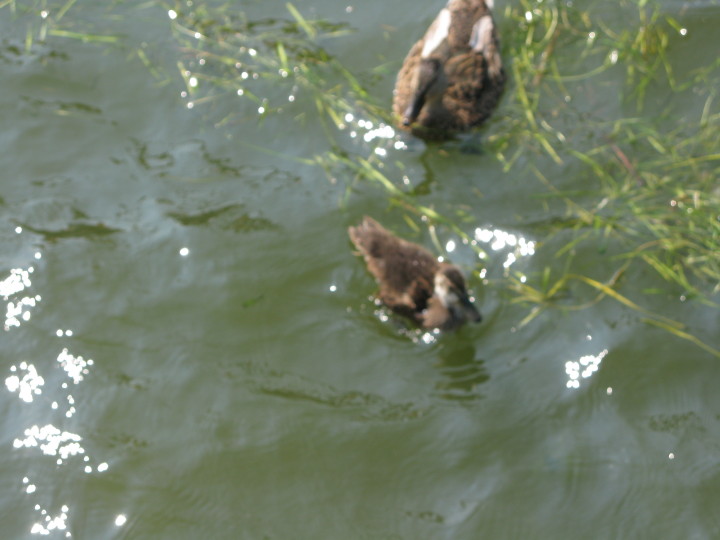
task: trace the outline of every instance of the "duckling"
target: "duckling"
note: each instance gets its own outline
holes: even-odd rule
[[[409,129],[416,135],[425,138],[447,138],[458,132],[479,125],[488,118],[500,99],[506,80],[499,51],[499,43],[496,28],[491,14],[492,0],[449,0],[424,35],[410,50],[399,72],[394,90],[393,110],[402,128]]]
[[[430,252],[421,246],[396,237],[373,219],[366,216],[359,225],[348,229],[350,239],[364,257],[369,270],[380,286],[379,299],[393,311],[410,319],[425,329],[453,330],[459,328],[467,321],[480,322],[482,317],[469,298],[464,277],[457,266],[437,260]]]

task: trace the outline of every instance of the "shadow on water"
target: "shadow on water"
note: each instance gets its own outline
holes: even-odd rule
[[[85,223],[75,222],[67,224],[64,228],[54,229],[53,230],[32,226],[26,223],[17,222],[22,228],[34,233],[42,236],[49,242],[67,238],[88,238],[109,236],[123,231],[121,229],[113,228],[101,223]]]
[[[167,212],[167,216],[186,226],[214,226],[240,233],[275,230],[280,229],[279,225],[263,217],[257,213],[247,211],[245,206],[241,204],[229,204],[197,213],[186,213],[173,211]]]
[[[283,373],[270,369],[266,365],[256,363],[248,367],[249,377],[256,391],[264,395],[285,400],[315,404],[338,410],[345,410],[357,420],[391,422],[415,420],[424,416],[428,411],[427,406],[413,401],[402,402],[389,400],[376,393],[357,390],[341,390],[324,383],[316,381],[300,375],[289,373]]]
[[[488,381],[490,377],[485,366],[485,361],[476,357],[476,349],[472,341],[462,336],[458,335],[442,341],[437,348],[437,359],[435,366],[442,378],[435,383],[435,392],[442,398],[455,401],[473,401],[481,399],[480,387]]]

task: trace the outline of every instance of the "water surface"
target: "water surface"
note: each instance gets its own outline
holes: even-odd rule
[[[547,234],[549,223],[566,215],[527,168],[505,169],[492,152],[466,152],[457,146],[431,146],[405,139],[407,148],[390,146],[386,171],[394,183],[417,186],[416,202],[452,217],[459,209],[472,218],[461,226],[488,254],[484,260],[451,229],[438,225],[437,241],[471,278],[485,321],[459,332],[424,340],[372,304],[374,284],[348,242],[346,228],[368,213],[406,237],[435,249],[429,230],[416,215],[396,205],[378,184],[337,175],[294,158],[310,158],[332,149],[312,100],[300,98],[261,120],[257,103],[239,96],[193,105],[176,63],[187,61],[167,10],[201,11],[203,6],[88,2],[73,4],[50,29],[115,37],[111,43],[43,31],[43,10],[56,17],[64,3],[7,2],[0,10],[0,111],[4,120],[0,166],[2,297],[7,307],[1,360],[6,388],[0,393],[3,493],[0,497],[4,538],[328,538],[710,538],[718,536],[720,406],[717,357],[645,320],[645,316],[608,297],[583,310],[549,309],[523,326],[530,307],[513,302],[505,284],[514,276],[564,270],[554,251],[570,239]],[[304,16],[348,24],[352,32],[320,44],[367,85],[369,94],[389,108],[394,72],[441,4],[406,0],[389,4],[295,3]],[[682,323],[693,335],[718,348],[718,309],[685,298],[648,268],[634,267],[623,276],[622,292]],[[668,0],[661,6],[687,29],[686,40],[678,34],[667,50],[677,75],[716,60],[715,30],[720,19],[718,4]],[[594,138],[583,132],[582,115],[622,118],[630,107],[619,93],[625,72],[613,70],[573,88],[572,104],[558,109],[569,134]],[[649,88],[644,114],[649,117],[676,101],[674,122],[696,122],[707,101],[657,85]],[[544,170],[558,189],[584,191],[592,181],[579,161],[559,167],[529,151],[519,158]],[[619,265],[602,244],[578,250],[573,271],[606,280]],[[236,6],[251,20],[292,18],[284,3],[251,2]],[[638,21],[590,0],[581,3],[597,18],[632,29]],[[372,147],[349,129],[335,137],[357,154],[372,154]],[[256,88],[272,97],[271,107],[292,88],[258,81]],[[576,282],[566,292],[577,305],[596,295]],[[517,31],[498,5],[497,21],[504,36]],[[481,136],[497,135],[502,123],[491,123]],[[515,91],[512,81],[498,116]]]

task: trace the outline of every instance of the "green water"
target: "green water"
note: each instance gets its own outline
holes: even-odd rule
[[[466,273],[485,319],[482,324],[440,337],[409,332],[373,304],[374,283],[352,251],[345,230],[367,213],[402,235],[436,250],[431,234],[414,215],[391,201],[379,185],[296,160],[327,152],[331,145],[311,99],[284,100],[291,86],[256,85],[283,108],[259,121],[258,104],[243,98],[213,100],[190,107],[177,61],[187,62],[167,12],[177,4],[80,1],[75,4],[0,2],[0,143],[0,293],[6,306],[0,365],[6,385],[0,396],[2,538],[158,539],[713,538],[720,537],[720,372],[717,358],[692,342],[646,322],[643,314],[607,297],[580,311],[548,310],[522,325],[531,308],[514,302],[505,285],[513,272],[530,276],[565,265],[552,249],[571,238],[547,234],[547,224],[564,214],[530,173],[505,169],[492,151],[471,152],[404,139],[406,148],[388,146],[387,173],[394,183],[417,186],[417,202],[452,217],[460,209],[473,218],[461,226],[488,254],[484,260],[449,227],[436,226],[437,242]],[[306,17],[346,23],[354,31],[321,44],[367,84],[369,94],[389,109],[394,72],[442,3],[405,1],[388,4],[295,3]],[[717,349],[720,318],[717,308],[689,299],[646,267],[635,266],[622,277],[623,294],[650,290],[634,300],[685,325],[685,331]],[[662,7],[688,30],[668,46],[676,74],[716,61],[719,5],[666,0]],[[621,117],[628,106],[617,91],[624,73],[612,70],[577,91],[562,123],[583,137],[582,114]],[[699,117],[706,102],[690,90],[674,94],[660,84],[649,87],[645,115],[651,116],[677,99],[677,122]],[[572,270],[605,281],[619,265],[602,243],[579,251]],[[541,166],[560,190],[586,190],[588,176],[577,163],[558,168],[528,151],[520,159]],[[283,2],[247,2],[234,7],[253,19],[293,20]],[[350,134],[351,125],[340,136],[351,152],[370,156],[373,146]],[[597,18],[624,20],[599,0],[583,2]],[[566,293],[580,304],[597,295],[575,282]],[[111,44],[50,32],[54,30],[115,37]],[[46,35],[41,10],[55,17],[64,6],[69,8]],[[497,7],[501,35],[517,31]],[[496,115],[502,117],[515,89],[512,81]],[[485,137],[499,134],[501,121],[486,128]]]

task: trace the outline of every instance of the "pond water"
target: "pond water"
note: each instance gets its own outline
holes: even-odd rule
[[[378,126],[355,101],[342,111],[343,130],[321,120],[316,96],[267,65],[225,85],[222,62],[203,72],[227,47],[188,50],[195,31],[229,25],[228,38],[247,32],[250,45],[236,57],[283,58],[267,35],[286,35],[291,73],[294,34],[282,26],[322,19],[338,25],[336,34],[307,37],[356,78],[379,109],[389,110],[395,71],[443,3],[430,0],[344,4],[329,1],[208,3],[0,1],[0,109],[4,121],[0,167],[0,293],[6,306],[0,369],[6,384],[0,395],[3,538],[262,539],[415,538],[717,538],[720,534],[720,385],[718,293],[709,285],[705,303],[641,262],[625,267],[618,239],[601,233],[562,251],[580,232],[554,226],[571,218],[559,192],[599,209],[590,163],[563,153],[560,164],[535,138],[518,132],[518,59],[510,57],[528,33],[512,16],[526,11],[528,22],[556,4],[497,0],[495,11],[511,81],[498,110],[469,151],[462,142],[430,145]],[[376,307],[371,298],[376,286],[349,243],[346,229],[366,215],[457,263],[467,275],[485,321],[450,335],[422,335]],[[636,107],[621,54],[597,77],[566,81],[568,96],[540,94],[538,110],[587,151],[604,136],[597,120],[655,120],[660,134],[717,117],[718,105],[710,83],[675,89],[657,76],[646,85],[643,108]],[[717,61],[719,3],[664,0],[655,13],[673,18],[664,58],[680,82]],[[585,0],[576,7],[600,36],[633,34],[642,23],[637,4]],[[590,36],[586,50],[560,36],[552,52],[570,73],[587,73],[600,65]],[[588,278],[568,281],[557,301],[520,302],[522,284],[551,283],[564,274]],[[343,79],[334,71],[317,86],[333,97]],[[641,166],[630,143],[616,153]],[[433,224],[420,218],[424,207],[444,217]],[[367,171],[377,172],[403,192],[399,195]],[[588,281],[612,285],[618,298]]]

